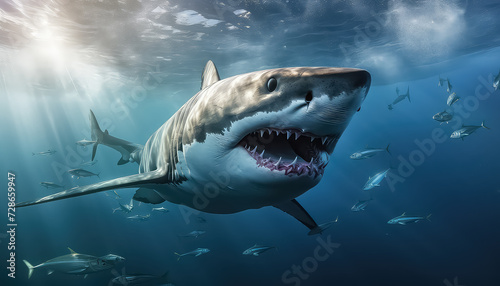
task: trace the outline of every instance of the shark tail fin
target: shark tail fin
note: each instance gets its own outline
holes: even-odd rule
[[[91,127],[91,137],[92,141],[95,141],[92,152],[92,161],[94,160],[99,143],[102,141],[103,135],[104,134],[101,129],[94,114],[92,110],[90,110],[89,118]]]
[[[28,277],[29,280],[32,275],[34,268],[27,260],[23,260],[24,264],[25,263],[29,270]]]
[[[490,129],[490,128],[485,126],[484,124],[484,120],[481,124],[481,128],[482,127],[486,129]]]
[[[410,103],[411,103],[410,94],[409,90],[409,86],[408,85],[406,96],[407,94],[407,97]]]
[[[389,149],[390,145],[389,143],[385,149],[388,154],[389,152],[389,156],[390,154],[392,157],[392,155]]]
[[[429,221],[431,221],[430,218],[432,214],[430,214],[426,216],[426,219]]]

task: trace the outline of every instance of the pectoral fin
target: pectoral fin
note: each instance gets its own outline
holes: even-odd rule
[[[165,177],[166,173],[164,170],[160,169],[151,172],[143,173],[119,178],[94,184],[70,189],[44,197],[34,201],[22,202],[16,205],[16,207],[22,207],[70,198],[90,194],[114,189],[123,188],[146,187],[153,187],[159,184],[169,183]]]
[[[133,197],[134,200],[146,203],[155,204],[159,204],[165,201],[165,200],[159,193],[152,189],[143,188],[139,188],[136,192]]]
[[[314,220],[307,212],[297,201],[297,200],[293,199],[293,200],[273,206],[281,210],[294,217],[311,230],[317,227],[318,226],[316,222]]]

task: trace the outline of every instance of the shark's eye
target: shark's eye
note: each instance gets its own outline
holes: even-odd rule
[[[273,77],[271,77],[267,82],[267,88],[269,92],[273,92],[276,89],[277,85],[277,80]]]

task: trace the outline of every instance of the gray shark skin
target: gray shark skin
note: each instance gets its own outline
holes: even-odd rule
[[[369,90],[371,79],[369,72],[361,69],[309,67],[283,68],[252,72],[220,80],[214,64],[209,60],[203,73],[202,89],[187,102],[149,138],[144,147],[111,136],[106,132],[101,132],[93,112],[90,117],[94,149],[100,144],[116,149],[123,155],[121,161],[133,161],[139,164],[139,174],[124,177],[63,191],[37,200],[17,204],[21,207],[74,197],[113,189],[139,187],[133,199],[143,202],[156,204],[166,201],[184,205],[208,213],[232,213],[269,206],[274,206],[293,216],[311,229],[318,226],[295,198],[318,184],[337,142],[353,116],[360,108]],[[216,187],[216,195],[207,200],[202,193],[208,185]]]
[[[403,214],[388,221],[387,223],[389,224],[393,224],[406,225],[412,223],[416,223],[420,221],[425,219],[430,221],[431,214],[428,215],[424,217],[422,216],[407,216],[406,213],[403,213]]]
[[[29,269],[28,278],[32,276],[34,269],[43,268],[47,270],[48,276],[54,272],[59,272],[68,274],[85,275],[113,268],[115,264],[124,261],[124,258],[113,254],[109,254],[101,257],[97,257],[89,255],[77,253],[70,248],[67,248],[70,250],[70,254],[57,257],[35,266],[32,266],[28,261],[24,260],[23,261]]]
[[[459,129],[454,131],[450,136],[450,138],[455,139],[462,139],[462,140],[467,136],[471,135],[473,133],[477,130],[481,128],[487,129],[491,129],[484,125],[484,121],[478,126],[468,126],[462,125],[462,128]]]

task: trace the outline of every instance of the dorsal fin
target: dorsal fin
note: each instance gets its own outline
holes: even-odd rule
[[[206,65],[203,71],[202,75],[202,79],[201,90],[202,90],[207,87],[220,80],[220,78],[216,67],[214,63],[210,60],[209,60]]]
[[[79,254],[77,253],[69,247],[68,248],[71,254]]]

